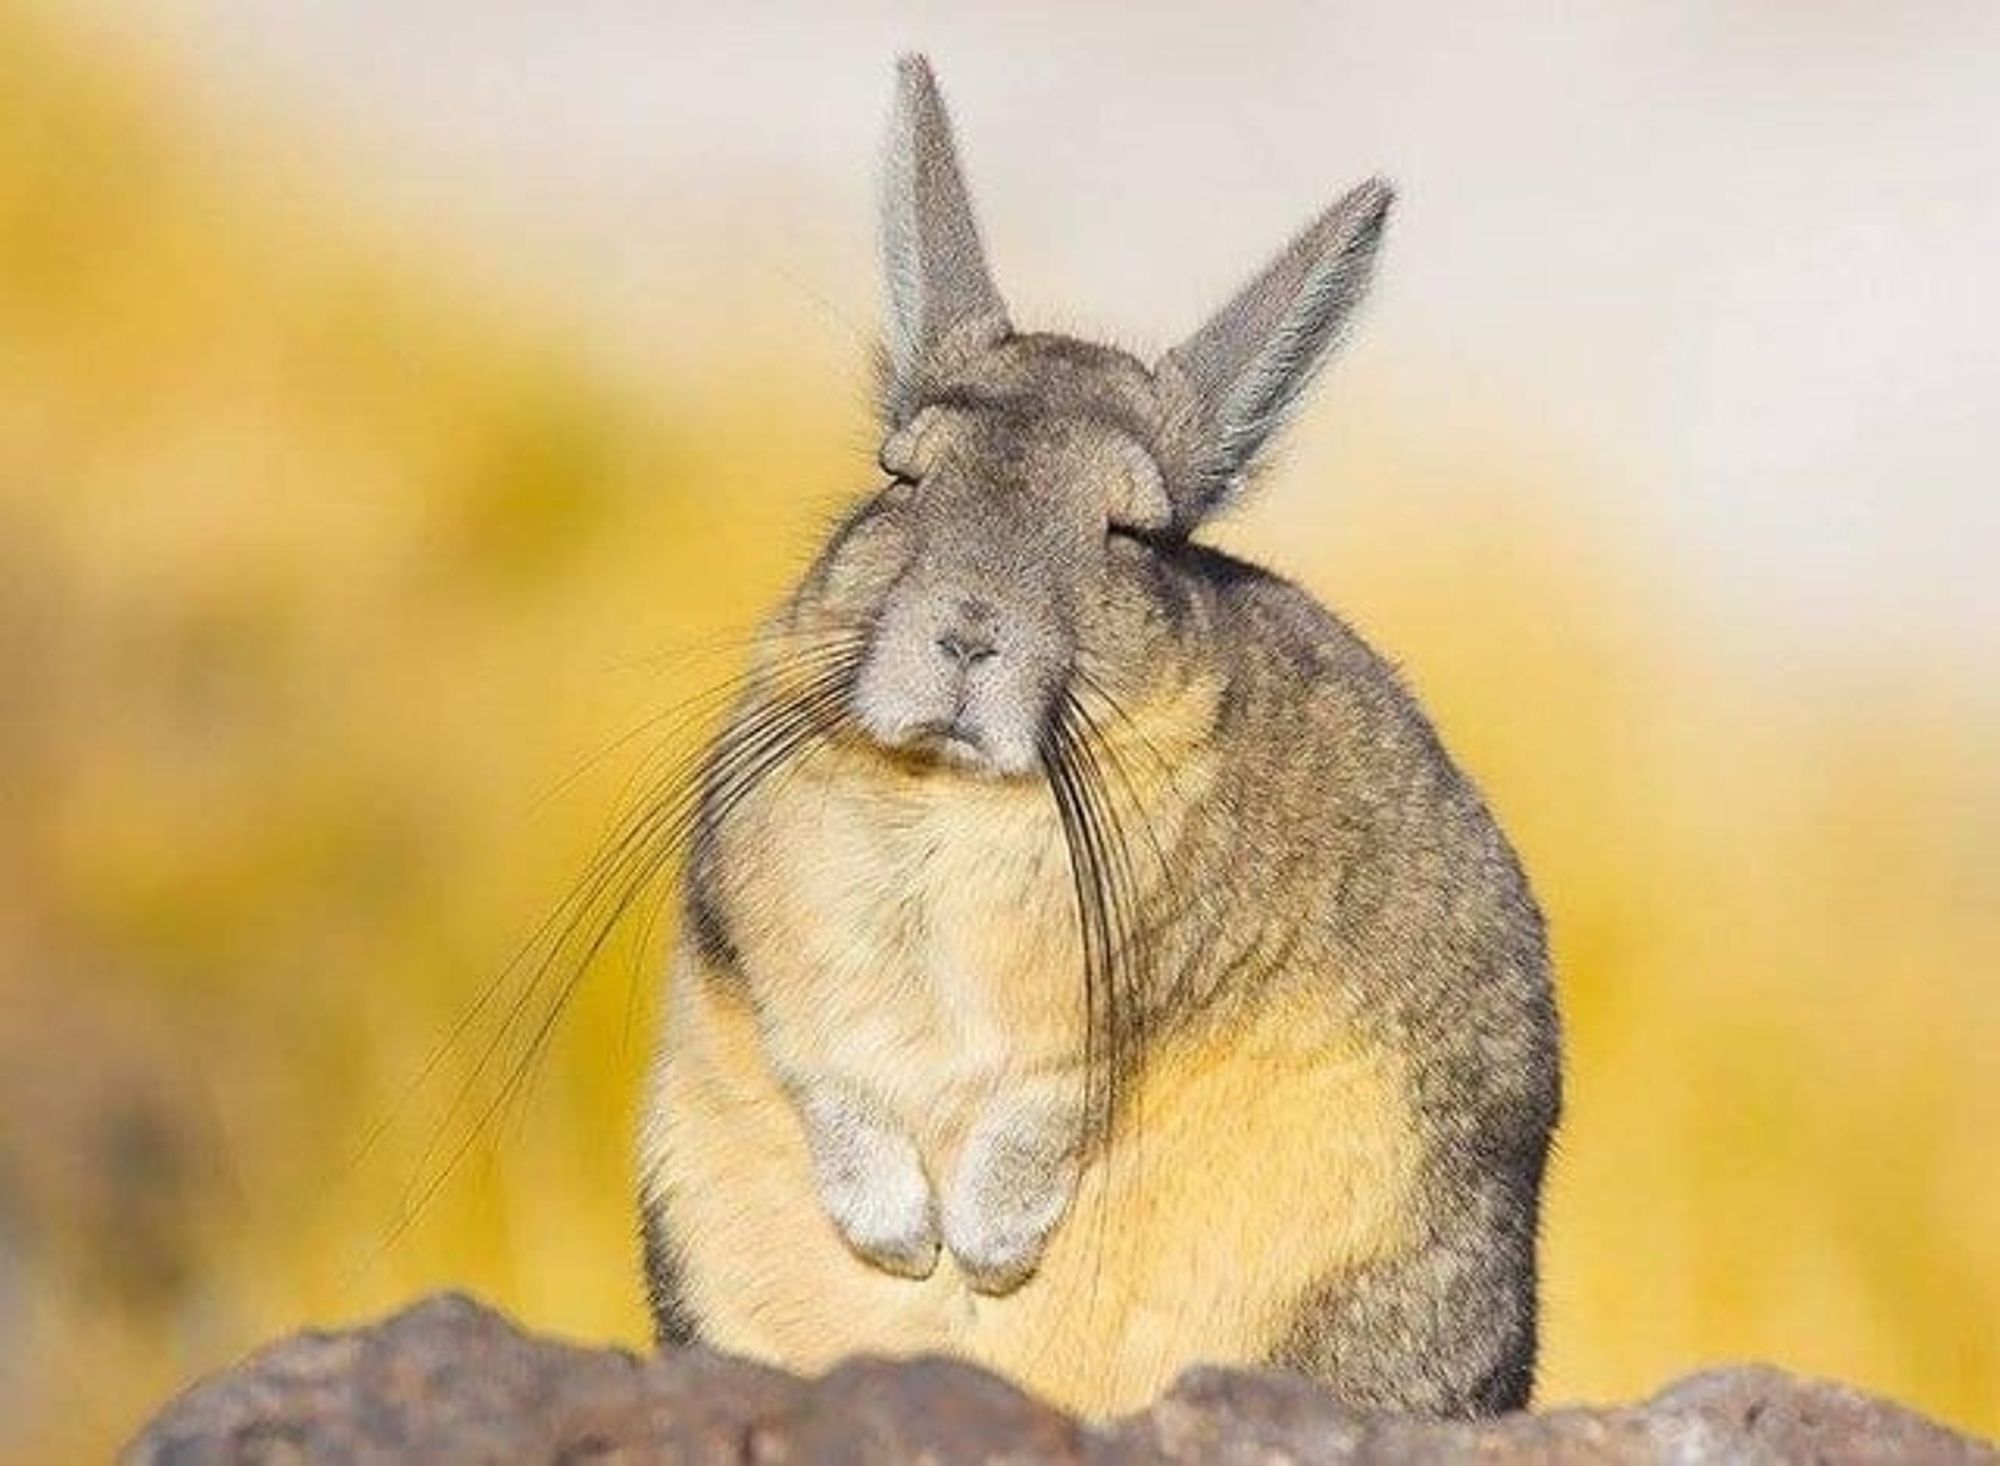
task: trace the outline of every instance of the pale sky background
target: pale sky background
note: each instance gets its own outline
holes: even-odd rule
[[[1381,291],[1345,371],[1358,396],[1437,416],[1440,433],[1505,423],[1591,463],[1608,502],[1590,507],[1649,545],[1701,612],[1786,653],[1905,656],[1944,666],[1982,698],[2000,681],[2000,3],[1771,0],[1674,4],[1106,4],[701,6],[642,0],[126,0],[94,21],[164,43],[223,91],[303,122],[411,213],[474,242],[496,268],[535,272],[664,370],[698,370],[714,331],[673,329],[684,303],[726,289],[768,290],[764,316],[840,343],[873,322],[871,180],[896,50],[928,49],[952,103],[990,246],[1018,320],[1098,329],[1137,345],[1165,346],[1339,188],[1379,169],[1403,190]],[[1314,413],[1338,412],[1339,376]]]

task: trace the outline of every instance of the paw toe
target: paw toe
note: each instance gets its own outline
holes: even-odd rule
[[[940,1251],[939,1242],[933,1230],[927,1229],[919,1233],[906,1233],[896,1236],[850,1237],[849,1241],[859,1255],[881,1269],[897,1276],[913,1279],[927,1278],[935,1269]]]

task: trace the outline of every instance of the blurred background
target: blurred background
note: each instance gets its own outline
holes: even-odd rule
[[[1403,188],[1378,295],[1259,500],[1214,536],[1305,581],[1400,662],[1519,842],[1552,919],[1570,1038],[1570,1105],[1548,1211],[1545,1401],[1633,1397],[1703,1363],[1754,1357],[1848,1379],[1991,1435],[2000,1416],[2000,434],[2000,9],[1988,4],[1170,5],[711,7],[652,0],[0,0],[0,1452],[101,1456],[170,1390],[280,1330],[368,1317],[431,1287],[469,1286],[541,1329],[642,1342],[631,1200],[631,1120],[653,1012],[652,948],[629,933],[581,984],[545,1052],[521,1069],[547,985],[462,1018],[583,870],[648,752],[688,738],[655,718],[730,675],[738,639],[872,474],[873,172],[895,50],[928,47],[952,101],[995,263],[1019,319],[1164,348],[1338,189],[1377,169]]]

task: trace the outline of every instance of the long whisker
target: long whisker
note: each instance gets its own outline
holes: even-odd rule
[[[1088,692],[1120,723],[1138,749],[1146,754],[1156,772],[1171,788],[1178,786],[1177,771],[1146,730],[1130,713],[1119,699],[1079,661],[1071,669],[1071,687]]]
[[[843,669],[859,655],[865,639],[859,632],[842,630],[812,639],[788,634],[783,640],[806,644],[787,658],[779,670],[784,675]],[[638,1003],[644,955],[652,950],[652,936],[663,903],[653,902],[645,905],[634,947],[628,986],[623,1042],[628,1048]],[[633,772],[621,790],[618,802],[623,805],[650,771],[660,752],[670,745],[675,736],[708,712],[717,699],[713,693],[702,696],[704,706],[678,719],[661,743]],[[751,667],[715,691],[736,697],[770,673],[766,669]],[[679,787],[696,769],[684,760],[679,773],[670,774],[664,782]],[[696,749],[695,758],[711,757],[711,749]]]
[[[1080,741],[1086,754],[1102,757],[1103,769],[1115,777],[1126,796],[1128,811],[1137,822],[1151,849],[1157,866],[1157,874],[1163,878],[1169,873],[1170,867],[1147,813],[1146,803],[1119,747],[1083,700],[1071,690],[1064,693],[1074,715],[1081,725]],[[1124,726],[1126,730],[1145,743],[1170,789],[1176,788],[1171,771],[1139,727],[1117,701],[1079,673],[1079,685],[1092,692]]]
[[[673,816],[657,826],[651,842],[633,851],[623,864],[607,872],[600,888],[616,891],[606,906],[588,902],[569,925],[536,979],[526,989],[455,1100],[453,1110],[420,1164],[419,1175],[430,1166],[439,1144],[467,1103],[493,1057],[510,1042],[510,1037],[542,979],[560,966],[566,973],[528,1035],[527,1048],[496,1092],[460,1131],[457,1143],[404,1205],[403,1214],[388,1241],[393,1242],[455,1172],[481,1134],[512,1105],[540,1060],[568,1003],[631,906],[652,885],[678,847],[693,819],[694,804],[677,805]],[[771,746],[756,751],[755,762],[732,773],[732,788],[742,790],[825,732],[830,721],[800,726],[773,735]],[[581,951],[565,957],[570,941],[587,924],[591,935]]]
[[[1107,1018],[1110,948],[1103,871],[1093,834],[1085,815],[1070,747],[1059,719],[1054,725],[1042,758],[1068,854],[1083,957],[1084,1058],[1087,1084],[1086,1105],[1093,1128],[1101,1130],[1110,1116],[1107,1083],[1112,1073],[1110,1049],[1115,1042]]]
[[[1140,889],[1123,820],[1119,816],[1104,774],[1104,763],[1095,744],[1101,741],[1081,704],[1070,698],[1063,709],[1066,737],[1076,771],[1084,818],[1104,868],[1111,947],[1107,980],[1117,1048],[1108,1058],[1122,1078],[1133,1057],[1132,1047],[1140,1040],[1150,1007],[1148,972],[1150,956],[1140,922]],[[1133,1142],[1128,1160],[1134,1192],[1144,1195],[1144,1088],[1136,1086],[1118,1102],[1130,1111],[1119,1118],[1118,1131]]]
[[[510,968],[546,942],[551,931],[561,927],[547,947],[549,955],[509,1008],[500,1029],[465,1080],[445,1120],[449,1123],[500,1047],[547,967],[558,959],[601,895],[638,851],[642,852],[672,815],[680,795],[666,801],[650,800],[623,817],[578,883],[550,915]],[[497,994],[500,984],[489,984],[453,1032],[459,1038]],[[777,710],[759,710],[744,721],[742,738],[746,741],[778,715]],[[685,783],[685,773],[667,779],[669,788]],[[732,758],[728,743],[718,757]]]
[[[489,1009],[532,953],[544,953],[519,981],[496,1027],[460,1084],[417,1164],[415,1181],[385,1246],[395,1241],[460,1164],[477,1138],[523,1088],[581,980],[639,897],[652,886],[700,822],[723,820],[765,777],[838,729],[858,655],[858,639],[849,634],[794,654],[765,670],[762,681],[772,685],[762,701],[751,703],[715,744],[678,759],[640,803],[615,825],[582,878],[493,982],[488,984],[428,1062],[412,1089],[419,1088]],[[564,974],[526,1033],[528,1047],[492,1097],[474,1115],[471,1102],[499,1054],[512,1045],[536,997],[559,969]],[[439,1164],[447,1136],[459,1135]],[[371,1133],[370,1144],[386,1125],[386,1120]]]
[[[367,1130],[346,1163],[349,1173],[358,1168],[408,1108],[537,949],[541,949],[568,913],[587,904],[635,832],[633,825],[647,813],[643,804],[608,826],[599,851],[571,891],[557,904],[465,1008],[386,1111]],[[755,670],[732,676],[651,718],[590,761],[597,762],[668,716],[683,714],[664,735],[672,740],[724,696],[740,695],[756,678]],[[838,666],[857,651],[859,636],[841,631],[778,662],[780,672]],[[581,777],[589,764],[566,777],[559,789]],[[623,804],[630,798],[631,780],[617,802]],[[671,783],[685,774],[670,774],[665,782]]]
[[[1105,769],[1113,778],[1102,780],[1108,796],[1113,779],[1126,795],[1124,810],[1135,823],[1153,857],[1154,874],[1165,891],[1165,899],[1154,903],[1157,911],[1179,923],[1191,916],[1190,904],[1209,909],[1233,897],[1234,869],[1226,867],[1214,877],[1214,884],[1195,890],[1172,888],[1174,863],[1167,858],[1144,797],[1125,758],[1123,738],[1113,739],[1082,698],[1072,695],[1075,711],[1089,733],[1085,749],[1099,753]],[[1170,794],[1178,799],[1182,792],[1178,774],[1114,696],[1079,666],[1072,687],[1091,694],[1146,752]],[[1170,1008],[1186,975],[1185,968],[1176,980],[1176,993],[1155,995],[1157,1001]]]
[[[806,649],[787,658],[781,669],[786,673],[822,671],[842,667],[858,658],[866,639],[861,633],[843,629],[808,642]],[[628,969],[624,1026],[621,1035],[621,1052],[629,1052],[639,1006],[646,954],[653,950],[653,936],[663,903],[651,902],[642,907],[642,914]],[[618,802],[623,804],[649,772],[659,750],[654,751],[633,772],[619,793]],[[754,667],[732,681],[732,690],[743,689],[763,675]],[[661,744],[662,748],[695,720],[696,714],[680,719]],[[787,637],[794,641],[808,641],[801,637]]]
[[[1106,772],[1109,764],[1101,750],[1104,740],[1081,702],[1066,696],[1064,710],[1067,733],[1087,811],[1097,827],[1110,878],[1116,883],[1119,900],[1117,915],[1128,925],[1135,920],[1138,883],[1125,823],[1115,805]],[[1134,932],[1121,929],[1120,956],[1128,956]]]
[[[598,921],[596,932],[580,959],[571,964],[571,971],[536,1028],[526,1055],[517,1065],[503,1092],[474,1130],[482,1129],[493,1114],[502,1112],[542,1054],[569,999],[634,902],[649,888],[675,854],[692,823],[702,812],[693,800],[674,818],[613,902],[611,910]],[[798,710],[800,720],[772,735],[770,745],[759,750],[755,764],[732,772],[728,807],[732,808],[757,784],[830,726],[825,720],[823,707],[815,705]]]
[[[1100,1139],[1104,1180],[1090,1224],[1098,1265],[1088,1270],[1087,1315],[1095,1317],[1109,1228],[1115,1136],[1130,1128],[1118,1119],[1129,1069],[1127,1042],[1134,1014],[1133,992],[1124,972],[1132,948],[1123,935],[1130,925],[1123,911],[1129,892],[1114,870],[1111,839],[1091,787],[1074,714],[1060,705],[1050,727],[1043,760],[1070,860],[1084,962],[1086,1116],[1090,1131]]]
[[[686,698],[680,699],[646,718],[593,753],[535,799],[537,809],[559,797],[593,769],[641,737],[657,732],[663,745],[670,744],[676,736],[721,705],[749,690],[767,673],[754,664]],[[851,654],[858,639],[853,633],[842,634],[788,653],[787,665],[823,665]]]

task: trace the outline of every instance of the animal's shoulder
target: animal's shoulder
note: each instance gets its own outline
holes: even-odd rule
[[[1429,724],[1392,663],[1307,588],[1257,563],[1191,540],[1175,547],[1167,559],[1171,571],[1210,608],[1215,641],[1231,681],[1244,693],[1255,687],[1267,696],[1297,694],[1306,700],[1330,699],[1371,711],[1371,715],[1427,732]]]

